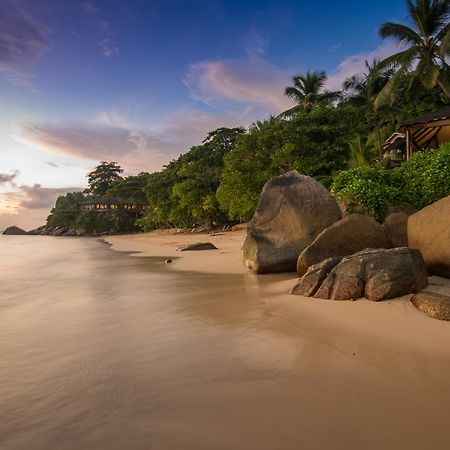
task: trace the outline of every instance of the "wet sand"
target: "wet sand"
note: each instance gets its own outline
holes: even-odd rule
[[[407,298],[377,304],[366,301],[332,302],[306,299],[285,294],[296,278],[291,275],[254,276],[242,268],[240,250],[243,232],[216,236],[148,234],[108,238],[117,252],[95,239],[36,237],[16,237],[0,242],[4,258],[0,262],[1,301],[0,316],[0,449],[108,449],[197,450],[254,449],[356,450],[448,448],[447,416],[450,399],[448,376],[450,368],[450,324],[429,318],[412,307]],[[213,241],[220,250],[176,253],[175,246],[203,240]],[[433,277],[431,287],[446,291],[449,281]],[[166,257],[172,257],[173,264],[163,264]],[[131,255],[125,251],[144,251]]]
[[[176,257],[167,269],[178,274],[207,274],[222,281],[206,292],[203,285],[192,285],[196,295],[186,307],[191,311],[240,330],[231,343],[232,360],[211,361],[211,376],[221,364],[228,374],[218,387],[206,374],[201,384],[195,386],[186,401],[186,408],[192,408],[192,448],[210,448],[401,449],[448,448],[446,419],[450,402],[450,323],[432,319],[417,310],[409,301],[409,296],[378,303],[362,299],[355,302],[330,302],[288,295],[288,290],[296,282],[295,274],[254,276],[243,267],[241,248],[246,233],[241,231],[217,235],[177,235],[158,232],[139,235],[107,238],[115,249],[141,251],[140,256]],[[218,251],[176,252],[175,246],[208,240],[218,247]],[[428,290],[450,294],[450,280],[431,276]],[[239,275],[244,292],[234,292],[227,279],[230,275]],[[176,420],[170,423],[175,433],[180,425]],[[198,421],[205,422],[204,431],[198,429]],[[247,378],[249,367],[253,373]]]

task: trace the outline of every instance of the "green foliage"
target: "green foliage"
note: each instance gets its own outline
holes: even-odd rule
[[[119,208],[105,212],[91,211],[81,211],[78,206],[82,202],[88,200],[93,197],[79,192],[67,194],[58,198],[53,209],[47,219],[47,226],[66,226],[82,230],[86,233],[117,232],[126,232],[135,231],[139,229],[135,224],[136,217],[120,205],[127,202],[146,204],[146,198],[143,189],[146,185],[148,177],[148,173],[142,173],[122,179],[119,175],[123,170],[113,162],[111,163],[101,162],[95,170],[88,175],[90,186],[88,192],[96,193],[95,197],[101,194],[116,198]]]
[[[88,179],[88,188],[86,192],[95,196],[104,196],[108,190],[112,187],[113,183],[121,178],[120,174],[124,170],[115,162],[107,162],[103,161],[91,172],[87,175]]]
[[[386,58],[381,64],[385,67],[392,67],[396,68],[396,73],[384,87],[378,96],[376,102],[379,106],[391,95],[400,80],[408,75],[419,81],[425,89],[431,89],[438,85],[446,97],[450,99],[450,87],[448,83],[448,64],[446,60],[450,52],[450,28],[448,23],[450,14],[450,2],[446,0],[407,0],[408,17],[411,27],[401,24],[389,22],[383,24],[379,30],[381,37],[394,39],[401,47],[400,51]]]
[[[379,221],[383,220],[387,208],[389,204],[397,204],[401,202],[403,198],[403,191],[401,187],[401,180],[398,179],[396,172],[387,170],[380,166],[375,167],[361,167],[347,170],[339,173],[336,177],[332,185],[331,190],[334,196],[344,204],[348,213],[359,212],[363,212],[374,217]]]
[[[400,172],[403,184],[405,200],[419,209],[424,207],[450,194],[450,143],[442,144],[437,150],[430,150],[416,153],[413,158],[403,164],[397,170]]]
[[[130,201],[134,203],[142,205],[146,204],[146,195],[144,190],[147,184],[149,174],[145,172],[142,172],[135,176],[131,176],[124,178],[119,178],[113,181],[111,185],[106,192],[106,196],[115,198],[120,202],[126,202]]]
[[[340,98],[340,92],[332,92],[323,88],[327,77],[325,72],[313,72],[307,71],[306,75],[297,75],[292,78],[293,86],[288,86],[285,90],[285,95],[295,101],[296,105],[280,114],[280,117],[290,118],[301,112],[310,112],[315,106],[325,106],[329,105]]]
[[[66,195],[58,197],[56,201],[55,205],[47,219],[47,225],[55,227],[58,226],[75,226],[79,213],[78,207],[78,203],[83,201],[85,197],[82,192],[75,192],[73,193],[67,193]]]
[[[102,212],[100,213],[96,211],[84,211],[79,214],[75,225],[77,229],[81,229],[86,233],[98,233],[114,231],[114,222],[111,214]]]
[[[262,187],[268,179],[294,169],[304,174],[314,177],[326,185],[330,184],[333,171],[345,168],[349,157],[349,141],[355,138],[360,127],[360,119],[357,109],[349,104],[333,108],[316,107],[309,112],[298,113],[292,120],[273,120],[262,124],[239,139],[235,147],[225,158],[225,165],[217,197],[222,208],[228,211],[229,218],[233,220],[248,220],[253,215]]]
[[[450,194],[450,142],[435,150],[429,150],[417,153],[408,161],[398,168],[391,170],[387,170],[380,166],[374,167],[361,167],[340,172],[335,178],[331,189],[334,196],[344,204],[349,213],[362,210],[365,214],[370,214],[380,221],[384,219],[388,205],[393,204],[407,203],[418,209],[422,208]]]
[[[146,230],[160,227],[185,226],[207,223],[221,223],[226,219],[226,215],[219,205],[216,196],[224,163],[224,155],[232,149],[238,137],[245,131],[241,128],[220,128],[208,134],[208,135],[201,145],[192,147],[188,152],[169,164],[162,171],[148,175],[146,191],[148,205],[145,216],[137,222]]]

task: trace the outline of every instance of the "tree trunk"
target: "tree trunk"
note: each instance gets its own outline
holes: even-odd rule
[[[379,159],[381,160],[383,157],[383,143],[382,143],[378,119],[376,119],[376,131],[379,147]]]
[[[450,97],[450,88],[442,78],[440,74],[437,79],[437,82],[440,87],[449,99]]]

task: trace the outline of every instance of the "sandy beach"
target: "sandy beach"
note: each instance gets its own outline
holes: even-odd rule
[[[273,371],[278,374],[263,392],[257,389],[258,375],[250,384],[241,380],[220,393],[208,392],[208,382],[197,392],[199,396],[217,395],[217,409],[207,405],[201,415],[211,417],[209,427],[232,420],[235,438],[245,432],[235,417],[231,420],[229,413],[236,414],[236,405],[231,405],[227,396],[241,402],[238,415],[252,430],[255,426],[263,432],[254,446],[247,442],[240,447],[228,446],[223,448],[294,448],[294,443],[302,443],[306,449],[354,449],[359,448],[382,449],[445,449],[448,445],[446,426],[450,395],[448,376],[450,372],[450,323],[430,318],[416,309],[409,301],[409,296],[377,303],[362,299],[354,302],[336,302],[292,296],[287,293],[296,280],[295,274],[255,275],[243,267],[241,249],[245,235],[244,231],[221,233],[215,235],[179,234],[157,231],[145,234],[107,237],[107,241],[118,251],[141,252],[132,256],[172,258],[173,262],[165,265],[165,270],[185,275],[210,274],[217,284],[205,292],[204,286],[192,284],[192,290],[197,293],[197,302],[186,304],[187,308],[239,327],[245,322],[251,323],[251,328],[234,347],[243,363]],[[176,252],[176,246],[195,242],[212,242],[219,250],[188,252]],[[450,293],[450,280],[431,276],[428,291]],[[243,283],[244,291],[241,298],[227,296],[231,276]],[[284,440],[277,440],[278,435],[284,428]],[[301,435],[296,442],[292,427]]]

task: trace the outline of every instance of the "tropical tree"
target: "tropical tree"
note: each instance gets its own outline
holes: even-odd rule
[[[437,84],[449,99],[450,97],[450,87],[448,82],[449,68],[447,61],[450,51],[450,0],[406,0],[411,26],[389,22],[383,24],[379,31],[382,38],[392,38],[405,48],[382,61],[383,67],[393,67],[397,70],[395,74],[382,90],[376,101],[378,105],[383,104],[392,92],[398,80],[406,75],[411,74],[418,78],[426,89],[431,89]]]
[[[348,101],[361,108],[365,111],[366,116],[370,125],[375,127],[379,150],[379,156],[381,159],[383,150],[380,129],[380,109],[391,109],[387,104],[379,105],[376,101],[380,93],[387,84],[394,74],[394,69],[383,67],[378,60],[374,60],[372,64],[365,62],[367,70],[363,75],[355,75],[344,81],[344,89],[349,95]]]
[[[140,205],[146,204],[146,195],[144,190],[147,184],[149,174],[145,172],[142,172],[135,176],[129,176],[125,178],[118,178],[112,183],[111,187],[107,190],[106,194],[108,197],[112,197],[116,199],[120,202],[125,203],[130,199],[133,203],[142,204]]]
[[[284,94],[296,102],[297,104],[293,107],[281,113],[279,117],[291,117],[302,111],[310,112],[315,106],[322,105],[328,105],[340,97],[340,92],[334,92],[324,89],[324,85],[327,77],[325,72],[312,72],[308,71],[305,75],[297,75],[292,78],[293,86],[286,87]]]
[[[84,192],[97,196],[102,196],[112,187],[113,183],[121,178],[120,174],[124,171],[116,162],[108,162],[102,161],[96,168],[87,175],[88,179],[88,189]]]

